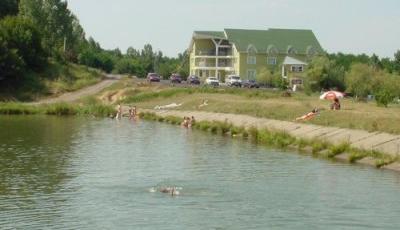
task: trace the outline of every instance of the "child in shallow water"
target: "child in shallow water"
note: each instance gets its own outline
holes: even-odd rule
[[[182,127],[188,128],[190,123],[190,118],[185,116],[183,119],[182,123],[181,124]]]

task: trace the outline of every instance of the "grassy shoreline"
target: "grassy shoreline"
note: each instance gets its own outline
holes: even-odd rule
[[[0,115],[55,115],[59,116],[72,115],[85,115],[98,116],[103,117],[112,115],[115,111],[114,107],[110,105],[106,105],[101,103],[96,102],[75,104],[71,103],[59,103],[49,104],[33,105],[22,103],[7,102],[9,103],[0,103]]]
[[[172,103],[183,104],[175,110],[214,112],[247,115],[255,117],[287,121],[293,121],[297,117],[301,116],[309,112],[314,108],[320,108],[321,114],[306,123],[324,126],[364,130],[371,132],[383,132],[393,134],[400,134],[400,104],[392,104],[387,108],[378,106],[373,102],[361,102],[348,98],[341,100],[342,109],[339,111],[330,111],[330,101],[320,100],[318,94],[308,95],[302,92],[292,93],[290,96],[279,90],[263,89],[223,88],[195,87],[187,86],[172,87],[167,85],[139,83],[131,79],[126,79],[108,90],[103,91],[103,95],[116,95],[117,100],[112,101],[113,103],[118,102],[125,104],[133,104],[141,108],[147,109],[151,109],[159,105],[167,105]],[[199,107],[205,100],[209,103],[207,106]]]
[[[310,153],[314,156],[329,159],[335,159],[338,155],[346,154],[346,161],[350,163],[356,163],[365,158],[373,159],[373,165],[377,168],[381,168],[385,166],[399,161],[398,157],[394,157],[390,155],[376,151],[369,151],[350,147],[349,143],[343,143],[335,145],[321,140],[315,139],[309,140],[295,137],[285,132],[266,129],[258,129],[254,127],[247,128],[234,126],[232,123],[216,121],[199,121],[192,127],[195,129],[226,136],[234,138],[241,138],[249,140],[255,143],[285,150],[286,149],[296,150],[300,152],[305,152]],[[152,121],[165,122],[174,125],[180,125],[182,118],[173,116],[169,116],[163,117],[151,112],[142,112],[139,116],[143,119]]]

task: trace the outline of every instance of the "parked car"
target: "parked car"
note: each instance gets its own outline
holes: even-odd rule
[[[160,74],[154,73],[148,73],[147,78],[148,81],[151,82],[160,82],[161,78],[159,75]]]
[[[216,87],[220,85],[218,84],[220,84],[218,79],[215,77],[209,77],[206,79],[206,83],[207,85],[216,86]]]
[[[199,77],[195,76],[196,75],[192,75],[188,77],[187,82],[189,84],[198,85],[200,84],[200,80]]]
[[[242,82],[242,86],[245,88],[258,88],[261,86],[254,80],[246,80]]]
[[[228,86],[232,86],[241,87],[242,83],[240,76],[236,75],[228,75],[226,79],[226,82]]]
[[[172,83],[181,83],[182,81],[182,77],[178,74],[172,74],[170,77],[171,84]]]

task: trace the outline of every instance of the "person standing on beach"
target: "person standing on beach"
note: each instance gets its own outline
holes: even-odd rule
[[[117,109],[117,113],[115,119],[116,119],[118,120],[122,118],[122,108],[121,104],[118,104]]]
[[[134,118],[138,115],[137,112],[137,107],[135,106],[133,106],[132,111],[133,118]]]

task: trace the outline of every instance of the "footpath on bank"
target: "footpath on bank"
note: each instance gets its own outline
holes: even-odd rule
[[[42,104],[50,104],[62,102],[73,102],[86,96],[88,96],[93,95],[110,86],[119,80],[120,80],[121,76],[119,75],[114,75],[108,74],[110,75],[106,75],[105,79],[98,83],[84,88],[76,91],[63,94],[57,97],[51,98],[47,98],[36,102],[30,103],[29,104],[37,105]]]
[[[310,140],[317,139],[336,145],[344,143],[348,143],[351,147],[364,150],[374,150],[396,157],[400,154],[400,135],[396,135],[379,132],[371,132],[360,130],[321,126],[309,124],[268,119],[264,118],[260,118],[244,115],[205,112],[199,111],[160,110],[144,110],[144,112],[150,112],[162,117],[171,116],[181,117],[188,116],[194,116],[199,121],[214,121],[227,122],[239,127],[242,126],[246,128],[254,127],[258,129],[266,129],[279,131],[283,131],[297,138],[301,138]],[[397,162],[386,166],[384,168],[400,171],[400,164]],[[367,161],[368,159],[363,160]]]

